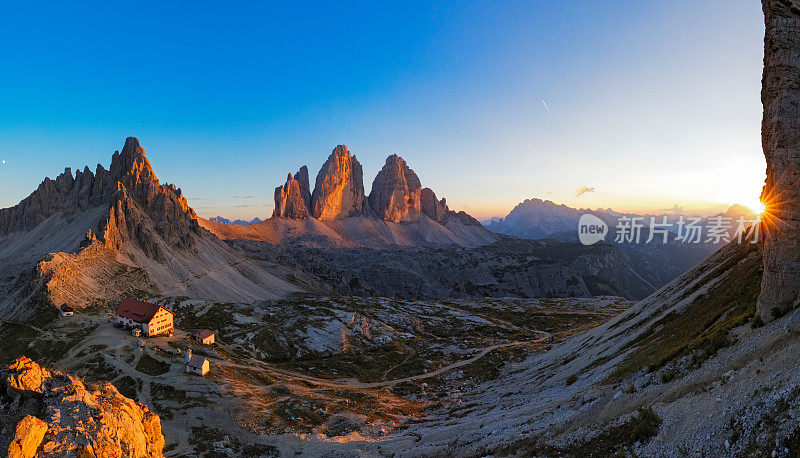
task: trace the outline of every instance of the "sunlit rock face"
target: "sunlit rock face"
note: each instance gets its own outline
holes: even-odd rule
[[[768,208],[765,217],[763,242],[764,268],[761,291],[757,305],[759,313],[766,321],[800,304],[800,0],[762,0],[766,26],[762,102],[763,106],[762,141],[767,164],[767,178],[762,197]]]
[[[303,166],[293,177],[290,173],[285,184],[275,189],[275,206],[273,217],[278,217],[294,219],[307,219],[310,215],[309,209],[310,205],[310,197],[307,167]]]
[[[421,203],[421,184],[418,177],[402,158],[396,155],[390,155],[386,160],[385,164],[374,180],[369,198],[370,209],[380,218],[386,221],[400,222],[417,220],[422,216]]]
[[[364,192],[362,168],[355,155],[351,155],[346,146],[338,145],[333,151],[318,173],[311,201],[312,217],[323,220],[330,220],[368,214],[368,205]]]
[[[161,428],[160,418],[145,406],[120,394],[110,382],[104,382],[88,386],[80,379],[59,371],[48,371],[27,357],[20,357],[5,370],[0,370],[0,377],[5,380],[4,395],[1,399],[11,399],[10,405],[0,405],[0,420],[6,423],[14,423],[16,418],[28,412],[35,412],[38,417],[26,416],[19,421],[8,455],[17,457],[44,456],[70,457],[75,456],[108,457],[161,457],[165,443]]]

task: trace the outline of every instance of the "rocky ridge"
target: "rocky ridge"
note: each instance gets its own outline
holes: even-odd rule
[[[264,221],[257,217],[256,217],[251,220],[243,220],[239,219],[231,220],[218,215],[218,216],[210,218],[209,217],[209,221],[226,224],[241,225],[247,225],[259,223]]]
[[[639,272],[617,247],[605,244],[588,247],[554,240],[539,241],[504,238],[495,243],[466,249],[459,247],[384,247],[378,250],[361,247],[317,247],[298,244],[271,245],[245,240],[229,241],[252,259],[271,260],[305,273],[310,291],[323,291],[343,296],[390,297],[410,299],[478,298],[493,297],[584,297],[613,295],[636,299],[645,297],[656,289],[645,280],[650,277],[649,272]]]
[[[181,190],[174,185],[160,183],[138,139],[129,136],[122,151],[114,153],[108,171],[99,164],[93,173],[87,168],[73,175],[69,168],[54,180],[46,178],[32,194],[15,206],[0,210],[0,309],[9,317],[27,319],[43,305],[65,303],[74,307],[82,307],[95,301],[106,302],[126,294],[155,292],[233,300],[250,300],[281,297],[297,288],[247,260],[198,224],[198,217],[188,204]]]
[[[162,260],[166,245],[183,249],[191,247],[192,239],[187,234],[200,232],[194,211],[189,207],[181,189],[169,184],[160,184],[137,138],[129,136],[121,153],[117,151],[113,154],[110,170],[105,170],[99,163],[94,173],[87,167],[73,176],[69,167],[54,180],[46,178],[34,192],[16,206],[0,210],[0,236],[31,230],[59,213],[69,217],[99,206],[105,208],[103,217],[86,234],[85,246],[97,240],[110,249],[117,249],[131,241],[141,246],[146,255],[156,260]],[[152,220],[156,224],[144,224],[145,219]]]
[[[1,396],[4,406],[1,414],[4,424],[16,424],[13,437],[2,436],[3,444],[8,441],[8,452],[10,457],[56,456],[99,456],[160,457],[165,443],[159,417],[143,405],[121,395],[111,383],[105,382],[87,387],[80,379],[58,371],[49,371],[28,358],[20,357],[4,372],[5,386]]]

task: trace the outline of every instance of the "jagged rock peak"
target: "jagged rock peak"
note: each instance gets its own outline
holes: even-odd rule
[[[140,181],[145,182],[158,180],[146,155],[145,151],[140,144],[138,138],[132,136],[127,138],[125,144],[121,153],[115,152],[113,156],[110,170],[113,176],[118,179],[127,175],[138,177]]]
[[[403,158],[394,154],[388,157],[383,167],[374,179],[369,197],[370,208],[380,218],[387,221],[399,222],[404,221],[412,221],[420,218],[422,214],[421,205],[421,184],[419,179]]]
[[[445,224],[449,209],[445,197],[438,201],[434,192],[429,188],[423,188],[421,192],[421,208],[423,213],[431,219],[441,224]]]
[[[275,188],[275,208],[273,213],[273,217],[278,217],[294,219],[307,219],[310,215],[309,209],[310,203],[310,198],[307,167],[303,166],[293,177],[291,173],[288,174],[286,183],[282,186]]]
[[[30,230],[54,215],[61,214],[65,216],[79,214],[93,207],[106,207],[109,216],[100,220],[92,229],[98,240],[102,240],[109,248],[118,249],[130,240],[141,247],[147,256],[157,260],[166,260],[161,254],[166,246],[188,248],[193,244],[191,234],[199,231],[195,215],[178,187],[159,184],[143,149],[135,137],[129,137],[126,141],[122,153],[114,152],[110,172],[98,165],[94,174],[87,168],[73,176],[69,167],[54,180],[45,179],[36,191],[14,207],[0,210],[0,236],[13,232]]]
[[[318,173],[311,201],[312,216],[318,219],[329,220],[367,214],[369,209],[364,192],[362,168],[355,155],[351,155],[346,146],[338,145],[333,151]]]
[[[797,102],[800,98],[800,40],[800,2],[793,0],[762,0],[765,19],[765,42],[762,96],[763,115],[762,128],[762,143],[767,165],[767,177],[761,198],[767,207],[762,228],[769,234],[759,237],[763,242],[764,271],[757,306],[759,315],[767,321],[781,315],[800,304],[800,210],[796,203],[800,200],[800,109]]]

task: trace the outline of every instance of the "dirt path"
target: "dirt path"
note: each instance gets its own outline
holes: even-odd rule
[[[361,382],[357,380],[349,379],[329,380],[311,376],[289,370],[278,368],[254,359],[251,360],[253,364],[260,366],[264,369],[286,376],[323,386],[338,388],[359,389],[371,389],[394,386],[400,383],[422,380],[438,376],[455,369],[466,366],[479,360],[491,352],[498,349],[529,344],[543,343],[552,337],[551,333],[535,330],[543,337],[530,341],[520,341],[497,344],[483,349],[476,355],[468,359],[459,361],[431,372],[408,377],[378,382]],[[229,365],[248,369],[252,369],[252,366],[229,362]]]

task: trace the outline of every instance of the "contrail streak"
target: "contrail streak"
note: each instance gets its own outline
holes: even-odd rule
[[[545,108],[547,109],[548,113],[550,113],[550,110],[547,104],[543,98],[542,101],[542,102]]]

